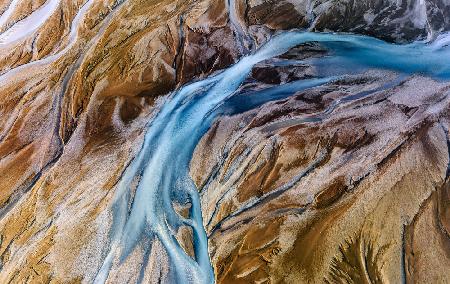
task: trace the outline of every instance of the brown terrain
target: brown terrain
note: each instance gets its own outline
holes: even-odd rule
[[[120,176],[142,145],[146,127],[164,102],[168,93],[187,82],[205,77],[236,62],[241,56],[257,48],[279,29],[306,28],[316,31],[332,30],[367,34],[394,42],[404,42],[431,37],[450,28],[449,3],[443,0],[425,1],[424,7],[413,1],[301,1],[236,1],[236,11],[229,11],[227,1],[61,0],[37,30],[12,42],[0,40],[0,283],[92,283],[106,255],[111,227],[111,206]],[[205,230],[209,239],[209,251],[217,283],[400,283],[450,283],[450,133],[450,82],[440,82],[418,75],[400,78],[398,74],[382,70],[371,70],[359,75],[348,75],[339,80],[242,113],[220,117],[197,145],[191,164],[191,175],[200,191]],[[160,243],[155,240],[148,260],[138,248],[122,263],[114,263],[107,283],[136,283],[144,266],[143,283],[169,282],[168,257]],[[259,64],[252,71],[252,82],[261,88],[317,75],[313,67],[279,68]],[[0,34],[40,9],[47,0],[19,0],[13,12],[0,28]],[[313,45],[300,47],[291,52],[306,58],[325,55],[326,51]],[[192,254],[190,231],[180,231],[178,235],[188,254]],[[350,100],[342,98],[378,89],[368,96]],[[13,0],[0,0],[0,13],[5,12]],[[341,103],[330,113],[325,111],[340,99]],[[395,85],[379,89],[393,80]],[[248,82],[241,89],[255,87]],[[244,40],[237,40],[241,32]]]
[[[440,283],[448,281],[450,242],[448,228],[449,98],[450,85],[437,83],[423,77],[409,77],[398,86],[375,94],[370,97],[340,106],[328,117],[321,122],[301,123],[302,118],[322,112],[333,100],[380,85],[393,74],[372,72],[360,77],[353,78],[315,90],[319,94],[300,93],[289,99],[268,104],[259,109],[238,115],[220,119],[203,139],[197,148],[193,161],[192,176],[201,188],[211,252],[218,283],[301,283],[305,282],[356,283],[371,283],[400,282],[404,274],[411,283]],[[422,95],[411,98],[412,94],[419,88]]]

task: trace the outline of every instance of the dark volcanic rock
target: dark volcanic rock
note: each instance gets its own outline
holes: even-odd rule
[[[284,28],[307,28],[318,31],[337,31],[362,33],[390,41],[402,42],[425,38],[450,29],[450,2],[443,0],[403,0],[399,1],[389,0],[367,0],[363,1],[349,0],[328,1],[324,0],[282,0],[273,5],[269,2],[247,1],[248,5],[247,15],[249,24],[263,24],[275,29]]]

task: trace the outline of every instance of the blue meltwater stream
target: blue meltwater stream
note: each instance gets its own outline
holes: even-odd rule
[[[165,104],[148,127],[142,148],[126,170],[118,185],[113,206],[113,223],[109,253],[98,273],[95,282],[104,284],[116,258],[123,262],[143,239],[158,239],[167,250],[174,283],[214,283],[214,275],[208,252],[208,243],[202,220],[201,204],[198,191],[189,175],[189,164],[195,147],[214,120],[221,114],[228,99],[235,94],[252,69],[255,64],[282,54],[297,45],[309,42],[319,42],[330,51],[330,55],[322,58],[318,64],[325,64],[332,70],[334,66],[348,66],[348,72],[356,66],[361,69],[366,68],[379,68],[392,70],[407,74],[418,73],[441,80],[450,79],[450,59],[449,36],[442,36],[432,43],[416,43],[405,45],[394,45],[369,37],[352,35],[315,33],[292,31],[276,35],[252,54],[245,56],[237,63],[220,73],[205,79],[187,85],[172,93]],[[294,92],[322,85],[334,80],[345,72],[341,71],[319,78],[296,82],[278,90],[280,92]],[[184,225],[192,228],[195,254],[195,258],[190,257],[183,249],[174,236],[178,228]],[[191,204],[189,218],[181,217],[173,208],[173,202]],[[261,91],[262,96],[251,108],[277,98],[277,88],[269,92]],[[134,186],[137,190],[132,194]]]

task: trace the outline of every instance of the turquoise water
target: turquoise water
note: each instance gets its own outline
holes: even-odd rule
[[[126,170],[118,186],[113,207],[114,219],[109,252],[96,278],[96,283],[105,283],[115,257],[125,259],[136,247],[139,243],[158,238],[164,246],[170,258],[173,283],[214,283],[214,277],[209,258],[207,238],[203,227],[201,207],[198,191],[189,175],[189,164],[195,147],[217,116],[225,112],[232,106],[234,113],[251,109],[269,101],[286,97],[298,91],[322,85],[334,80],[343,74],[371,68],[383,68],[406,74],[418,73],[441,80],[450,79],[450,49],[446,47],[448,37],[443,37],[433,44],[417,43],[406,45],[395,45],[365,36],[313,33],[292,31],[277,35],[255,52],[242,58],[239,62],[216,75],[187,85],[172,93],[153,121],[149,124],[141,150]],[[299,81],[251,93],[247,96],[240,94],[241,98],[233,101],[233,97],[252,69],[255,64],[282,54],[297,45],[313,41],[319,42],[329,50],[331,55],[311,62],[321,68],[323,77]],[[182,225],[190,226],[194,233],[195,259],[188,256],[174,237],[174,232]],[[172,201],[183,203],[188,202],[192,205],[189,218],[184,218],[175,212]],[[135,180],[139,181],[134,197],[129,193]]]

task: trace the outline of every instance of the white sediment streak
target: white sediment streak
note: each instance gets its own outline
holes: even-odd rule
[[[16,7],[20,0],[13,0],[9,5],[6,11],[4,11],[2,15],[0,17],[0,30],[2,29],[3,25],[5,25],[10,17],[13,13],[14,12]]]
[[[85,14],[95,1],[96,0],[89,0],[82,6],[76,15],[72,22],[71,27],[68,38],[69,39],[67,45],[60,51],[54,54],[39,60],[34,61],[17,67],[11,70],[0,76],[0,87],[10,82],[13,78],[17,78],[21,76],[26,77],[30,75],[23,72],[23,70],[35,68],[40,66],[42,67],[55,61],[62,57],[65,54],[73,47],[76,42],[78,38],[78,33],[80,24],[84,18]],[[54,2],[58,2],[60,0],[50,0]],[[2,46],[0,42],[0,49]]]
[[[236,0],[230,0],[228,1],[229,9],[229,17],[232,24],[237,30],[237,32],[241,35],[243,35],[245,31],[244,32],[244,28],[239,18],[238,13],[238,8],[236,4]]]
[[[234,28],[238,41],[241,45],[242,50],[241,51],[242,53],[246,53],[250,48],[249,49],[249,44],[251,44],[251,39],[248,35],[247,27],[246,27],[245,23],[243,23],[239,16],[239,11],[236,2],[236,0],[228,0],[227,3],[228,5],[229,17],[232,28]]]
[[[29,35],[34,33],[41,25],[45,23],[50,16],[55,12],[60,3],[60,0],[48,0],[45,4],[35,11],[30,14],[29,16],[18,22],[1,34],[0,35],[0,49],[4,46],[15,42]],[[12,13],[16,4],[18,4],[13,2],[11,5],[15,4],[14,5],[9,13]],[[7,18],[5,17],[4,21],[7,21]],[[10,15],[7,15],[9,19]],[[8,11],[10,10],[8,7]]]
[[[306,8],[306,14],[308,22],[310,25],[311,26],[314,21],[314,6],[315,4],[313,0],[308,0]]]
[[[73,47],[77,39],[79,26],[86,13],[91,6],[96,0],[89,0],[80,9],[72,22],[71,29],[69,35],[69,41],[65,48],[59,52],[55,54],[36,61],[31,62],[20,66],[15,68],[0,76],[0,88],[8,84],[10,84],[15,80],[29,77],[31,72],[39,72],[43,67],[47,66],[60,58]],[[4,139],[11,128],[14,124],[17,113],[14,115],[10,115],[8,120],[2,129],[4,129],[0,134],[0,142]],[[60,100],[58,100],[57,105],[61,104]]]

